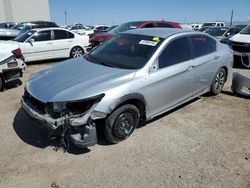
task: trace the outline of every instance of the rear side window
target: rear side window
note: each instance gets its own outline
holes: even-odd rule
[[[215,50],[216,52],[216,41],[206,36],[198,35],[196,36],[192,36],[191,38],[193,42],[194,47],[195,57],[200,57],[214,52]]]
[[[176,39],[171,42],[166,47],[161,54],[158,59],[160,69],[166,67],[173,65],[190,60],[191,59],[190,54],[190,50],[188,41],[187,37],[182,37],[177,39]]]
[[[64,30],[54,30],[54,34],[55,40],[59,40],[71,38],[74,38],[74,35],[71,33]]]
[[[157,23],[157,27],[168,28],[176,28],[172,25],[167,23]]]

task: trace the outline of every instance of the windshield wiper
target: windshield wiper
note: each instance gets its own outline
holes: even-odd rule
[[[88,54],[84,57],[89,61],[93,63],[98,64],[99,64],[110,67],[117,67],[115,66],[110,64],[96,59],[97,58],[93,59],[90,54]]]

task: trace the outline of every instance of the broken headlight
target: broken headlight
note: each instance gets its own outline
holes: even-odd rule
[[[54,102],[53,105],[53,111],[56,112],[60,112],[66,109],[66,102]]]
[[[72,115],[79,115],[83,114],[89,110],[93,105],[101,100],[104,96],[104,94],[102,94],[93,97],[81,100],[74,101],[68,102],[54,102],[49,105],[50,110],[48,110],[49,114],[53,116],[54,118],[59,117],[63,114],[68,113],[69,113]]]

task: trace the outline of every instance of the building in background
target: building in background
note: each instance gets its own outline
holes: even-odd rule
[[[0,22],[5,22],[9,21],[14,22],[35,21],[39,20],[46,21],[50,21],[49,4],[48,0],[0,0]]]

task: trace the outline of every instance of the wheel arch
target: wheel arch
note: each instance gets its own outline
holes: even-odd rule
[[[76,47],[78,47],[82,49],[84,53],[83,55],[86,53],[85,48],[78,44],[74,45],[70,48],[69,58],[70,57],[72,57],[72,53],[71,55],[73,49]]]
[[[118,108],[126,104],[132,104],[136,106],[139,110],[141,115],[141,120],[146,120],[146,113],[148,108],[147,105],[146,101],[144,97],[144,96],[138,93],[131,93],[133,94],[129,94],[122,97],[118,100],[114,106],[115,107],[111,110],[113,111]]]

